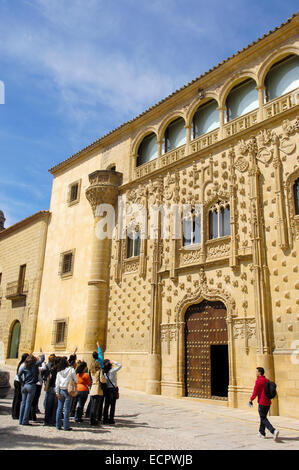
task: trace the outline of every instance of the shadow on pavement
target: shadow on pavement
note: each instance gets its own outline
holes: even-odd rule
[[[0,431],[0,449],[22,448],[29,449],[35,448],[36,449],[46,449],[77,448],[82,445],[82,448],[91,447],[111,446],[111,441],[108,439],[97,440],[99,439],[80,439],[78,432],[90,430],[94,433],[98,434],[103,433],[107,433],[108,431],[89,429],[75,428],[72,422],[72,431],[66,433],[68,437],[64,437],[66,432],[57,430],[57,437],[47,437],[39,435],[34,435],[27,433],[22,433],[19,426],[12,426],[8,427],[4,430]],[[113,446],[120,447],[124,446],[129,447],[135,447],[124,443],[113,442]],[[35,428],[39,428],[38,424],[35,424],[29,428],[31,432]]]
[[[276,442],[276,443],[281,444],[285,443],[285,441],[299,441],[299,437],[279,437]]]
[[[119,419],[118,415],[115,419],[116,421],[116,427],[119,428],[136,428],[140,427],[150,429],[162,429],[161,426],[151,426],[144,422],[138,422],[127,419]]]

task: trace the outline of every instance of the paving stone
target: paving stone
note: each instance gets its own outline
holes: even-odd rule
[[[280,430],[280,440],[276,443],[269,433],[266,440],[258,438],[258,432],[259,422],[258,415],[245,411],[204,404],[206,403],[150,395],[121,388],[116,410],[116,426],[103,425],[97,428],[91,427],[87,419],[82,423],[74,423],[71,417],[72,432],[57,431],[55,427],[43,427],[43,414],[38,415],[38,421],[27,427],[20,426],[17,421],[12,419],[10,415],[10,409],[12,401],[12,393],[7,398],[0,401],[0,449],[11,449],[48,450],[52,449],[99,450],[209,450],[217,449],[242,450],[284,450],[299,449],[299,420],[277,416],[270,417],[270,421]],[[42,411],[44,393],[42,393],[39,406]]]

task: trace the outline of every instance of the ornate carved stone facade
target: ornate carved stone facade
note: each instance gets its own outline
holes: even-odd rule
[[[295,399],[290,409],[285,396],[299,379],[291,363],[291,353],[299,333],[298,258],[298,226],[293,187],[298,177],[298,110],[296,90],[284,94],[269,102],[265,100],[265,78],[272,65],[291,54],[298,54],[299,39],[294,31],[299,17],[295,16],[288,24],[275,32],[275,48],[266,37],[187,87],[168,98],[164,104],[153,108],[126,126],[99,142],[103,149],[93,146],[94,170],[111,168],[112,163],[123,176],[116,212],[116,228],[112,243],[108,294],[106,336],[102,341],[106,355],[125,363],[119,378],[120,384],[154,393],[184,396],[186,389],[186,332],[185,313],[190,306],[204,302],[221,302],[227,310],[228,365],[229,375],[227,402],[230,406],[246,406],[256,367],[264,366],[268,375],[278,382],[281,398],[274,405],[275,411],[290,415],[299,404]],[[230,90],[246,79],[255,80],[258,107],[228,122],[225,118],[226,100]],[[217,100],[220,127],[192,139],[194,112],[210,100]],[[177,117],[185,121],[186,143],[163,154],[162,144],[167,126]],[[84,152],[75,158],[76,166],[72,171],[72,159],[67,160],[68,171],[62,173],[63,163],[52,170],[56,181],[81,179],[84,188]],[[144,137],[149,135],[157,136],[157,158],[138,165],[138,152]],[[193,230],[197,230],[196,237],[186,242],[184,232],[185,223]],[[139,234],[138,246],[127,237],[129,232]],[[292,379],[279,375],[287,363]],[[61,215],[68,209],[53,207],[53,211],[61,211]],[[93,161],[89,154],[89,171]],[[204,93],[198,94],[198,88],[204,89]],[[88,352],[82,348],[82,356]]]
[[[186,316],[187,308],[198,304],[219,302],[227,313],[226,322],[227,354],[228,379],[227,396],[221,396],[224,406],[245,407],[255,379],[255,368],[260,365],[278,385],[279,399],[274,402],[273,411],[299,417],[298,383],[299,377],[295,351],[299,346],[299,285],[298,281],[299,221],[294,194],[294,185],[299,177],[298,128],[298,88],[289,90],[273,99],[266,101],[265,80],[273,65],[299,53],[298,14],[288,22],[136,118],[52,169],[54,177],[51,207],[52,220],[49,226],[35,347],[41,344],[51,353],[47,333],[62,313],[70,319],[66,352],[78,344],[79,354],[87,360],[94,348],[97,334],[106,356],[124,363],[119,378],[120,386],[178,397],[185,396],[188,377]],[[249,80],[255,80],[257,106],[234,119],[226,119],[227,99],[231,91]],[[99,200],[114,206],[116,228],[108,245],[96,243],[94,231]],[[215,100],[220,118],[217,126],[198,136],[194,134],[194,116],[199,108]],[[162,142],[169,124],[177,118],[184,119],[186,143],[163,154]],[[67,279],[58,279],[53,265],[61,253],[76,249],[73,275]],[[156,139],[157,157],[139,165],[139,149],[147,135]],[[68,205],[62,189],[79,180],[86,196],[73,206]],[[212,363],[220,359],[212,347],[219,344],[215,325],[215,344],[205,344],[206,331],[197,332],[210,355],[211,378],[221,371]],[[138,243],[129,239],[128,232],[139,233]]]

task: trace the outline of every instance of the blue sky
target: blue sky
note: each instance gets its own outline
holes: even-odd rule
[[[5,84],[5,104],[0,104],[0,207],[7,216],[6,227],[38,211],[49,208],[52,178],[48,169],[135,116],[280,24],[298,10],[298,3],[292,0],[211,1],[195,0],[0,0],[0,80]]]

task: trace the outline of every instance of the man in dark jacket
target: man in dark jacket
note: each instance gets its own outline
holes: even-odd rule
[[[265,386],[268,380],[264,375],[264,370],[261,366],[256,369],[256,374],[257,378],[254,389],[253,393],[250,399],[249,404],[251,407],[253,404],[253,400],[258,396],[258,409],[260,417],[260,422],[259,435],[262,439],[266,437],[265,428],[266,428],[272,433],[274,440],[277,440],[279,431],[274,428],[268,420],[267,417],[271,404],[271,400],[266,397],[265,390]]]

